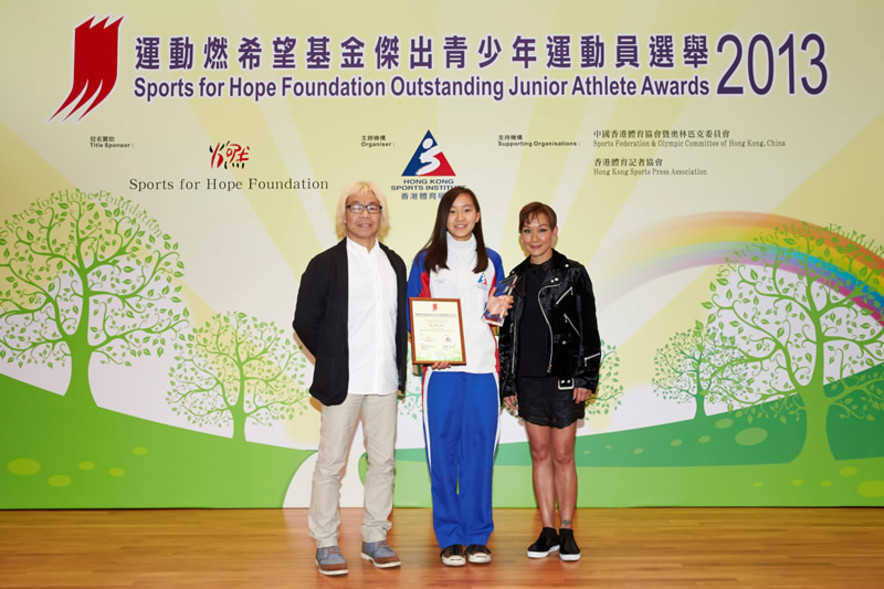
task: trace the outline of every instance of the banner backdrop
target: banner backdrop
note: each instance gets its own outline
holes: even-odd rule
[[[307,393],[313,366],[292,339],[291,321],[301,275],[312,256],[336,243],[333,213],[341,189],[356,179],[374,180],[387,194],[392,228],[384,241],[409,261],[427,241],[440,195],[455,185],[468,185],[479,195],[487,244],[501,253],[507,271],[525,257],[518,244],[517,211],[531,200],[547,201],[559,214],[558,250],[586,265],[595,285],[604,351],[599,397],[578,429],[579,506],[682,505],[881,505],[884,497],[884,282],[884,176],[879,158],[884,153],[882,4],[876,0],[751,2],[664,1],[556,2],[157,2],[31,2],[6,6],[0,38],[3,91],[0,161],[0,508],[210,506],[306,506],[318,437],[319,410]],[[419,386],[413,378],[400,404],[395,502],[400,506],[429,506]],[[531,463],[522,423],[503,410],[494,478],[495,506],[532,506]],[[365,453],[357,433],[344,486],[343,504],[360,505]]]

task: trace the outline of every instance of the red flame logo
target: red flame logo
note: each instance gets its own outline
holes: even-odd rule
[[[108,97],[115,85],[117,77],[118,51],[118,30],[123,17],[106,26],[109,17],[93,25],[94,16],[76,27],[74,39],[74,62],[72,87],[64,102],[49,120],[53,118],[79,98],[76,104],[64,119],[64,121],[85,106],[85,110],[79,117],[79,121]]]

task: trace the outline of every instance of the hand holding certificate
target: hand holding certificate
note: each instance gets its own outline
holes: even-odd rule
[[[483,320],[490,325],[501,326],[504,322],[508,310],[512,305],[512,293],[517,279],[517,275],[511,275],[504,281],[497,283],[493,293],[489,297],[483,317]]]
[[[446,363],[452,365],[466,365],[465,349],[460,304],[460,299],[409,298],[412,335],[413,364],[429,364]]]

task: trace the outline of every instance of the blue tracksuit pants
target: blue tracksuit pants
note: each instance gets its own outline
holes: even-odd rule
[[[498,435],[499,401],[497,377],[492,373],[480,374],[427,370],[424,376],[423,399],[424,434],[431,484],[434,529],[440,549],[455,544],[469,545],[474,544],[486,545],[493,530],[492,507],[492,485],[493,463]]]

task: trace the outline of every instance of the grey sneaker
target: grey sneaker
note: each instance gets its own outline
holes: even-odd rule
[[[348,569],[346,561],[342,555],[338,546],[330,546],[328,547],[317,548],[315,560],[318,569],[321,574],[331,576],[348,574]]]
[[[361,554],[361,559],[370,560],[377,568],[389,568],[401,566],[401,563],[395,552],[391,549],[386,540],[375,542],[363,542]]]

